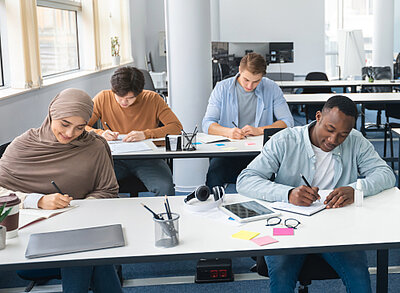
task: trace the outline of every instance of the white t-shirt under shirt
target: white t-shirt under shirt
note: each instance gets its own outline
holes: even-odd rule
[[[334,168],[335,162],[333,158],[332,152],[325,152],[316,146],[312,145],[313,150],[316,157],[315,170],[315,175],[312,182],[311,186],[315,186],[320,189],[334,189],[333,180],[334,182]]]

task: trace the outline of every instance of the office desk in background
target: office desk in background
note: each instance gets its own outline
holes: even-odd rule
[[[361,111],[361,125],[360,130],[365,136],[365,104],[375,104],[400,103],[400,93],[345,93],[344,95],[351,99],[351,100],[357,104],[362,104]],[[285,94],[284,96],[288,104],[319,104],[324,103],[331,97],[338,94],[333,93],[331,94]]]
[[[400,230],[398,226],[400,219],[398,208],[400,204],[400,189],[393,188],[376,195],[365,198],[362,209],[351,205],[343,208],[324,210],[310,217],[281,212],[284,218],[294,217],[301,222],[294,236],[274,236],[279,242],[264,246],[258,246],[250,241],[231,238],[233,234],[241,230],[247,230],[262,233],[258,236],[272,235],[272,227],[265,227],[265,220],[256,221],[237,226],[226,220],[214,220],[208,217],[191,213],[184,207],[183,196],[168,197],[172,211],[180,214],[180,244],[172,248],[156,248],[154,244],[154,222],[151,214],[139,203],[143,203],[158,213],[164,211],[163,197],[87,200],[73,201],[78,207],[67,212],[29,226],[21,230],[18,237],[8,240],[6,248],[0,251],[0,270],[30,269],[52,267],[116,264],[207,258],[238,257],[347,251],[364,250],[378,250],[377,281],[377,292],[387,292],[388,284],[388,249],[400,248]],[[126,245],[122,247],[32,259],[26,259],[24,255],[30,234],[105,225],[122,224]],[[226,195],[226,202],[244,201],[249,199],[239,195]]]
[[[156,147],[153,142],[154,139],[149,139],[144,141],[151,150],[146,151],[118,154],[112,154],[114,160],[141,159],[163,159],[186,158],[201,158],[224,157],[247,156],[256,156],[261,152],[263,145],[263,136],[248,137],[247,139],[231,141],[229,142],[206,143],[196,144],[196,151],[166,151],[164,147]],[[200,142],[202,137],[206,137],[209,135],[202,133],[198,133],[196,141]],[[222,144],[224,145],[217,145]]]
[[[343,93],[346,93],[346,89],[349,88],[351,89],[351,93],[357,93],[357,87],[366,86],[370,87],[381,86],[390,86],[392,89],[396,86],[400,86],[400,80],[375,80],[371,82],[363,80],[342,80],[320,81],[310,81],[305,80],[301,81],[276,81],[277,84],[283,89],[303,88],[324,87],[336,88],[335,87],[343,88]]]

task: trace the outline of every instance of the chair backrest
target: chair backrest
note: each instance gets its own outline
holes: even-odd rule
[[[148,90],[155,91],[155,87],[152,79],[148,71],[143,69],[138,69],[143,73],[145,81],[144,88],[146,90]]]
[[[269,140],[271,136],[280,131],[284,129],[285,128],[268,128],[264,129],[263,145]]]
[[[325,81],[329,81],[329,80],[327,76],[324,72],[311,72],[306,75],[305,80],[310,80]]]
[[[0,145],[0,158],[1,158],[6,149],[11,142],[9,142],[2,145]]]
[[[306,94],[317,93],[332,93],[331,87],[327,86],[319,86],[317,87],[312,87],[304,88],[302,93]],[[314,81],[329,81],[328,77],[327,76],[324,72],[311,72],[306,75],[305,80]]]
[[[294,73],[286,72],[267,72],[265,76],[270,79],[274,81],[293,81],[294,79]]]

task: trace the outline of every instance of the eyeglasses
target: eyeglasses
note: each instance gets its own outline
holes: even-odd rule
[[[296,229],[301,223],[297,219],[291,218],[287,218],[289,219],[285,219],[284,224],[286,227]],[[279,225],[282,221],[283,220],[279,217],[275,217],[277,216],[269,218],[267,220],[266,226],[274,226]]]

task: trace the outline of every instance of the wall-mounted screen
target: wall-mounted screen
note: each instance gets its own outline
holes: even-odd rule
[[[293,42],[273,42],[269,43],[269,57],[267,54],[267,62],[270,63],[293,63],[294,61],[294,57]]]

